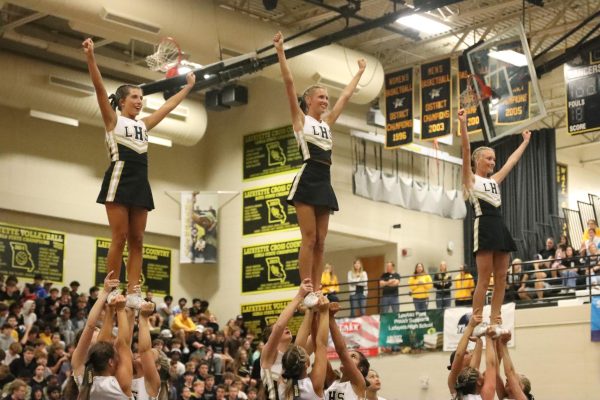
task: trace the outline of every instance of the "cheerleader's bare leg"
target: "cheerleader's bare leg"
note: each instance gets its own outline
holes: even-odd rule
[[[296,201],[295,200],[294,205],[296,209],[297,216],[302,238],[299,253],[299,264],[300,282],[308,278],[312,279],[312,268],[314,261],[314,257],[315,251],[318,247],[317,222],[317,215],[315,206]],[[320,276],[318,281],[312,281],[313,285],[320,283]]]
[[[494,287],[491,302],[491,309],[490,320],[491,324],[496,324],[500,322],[501,308],[504,300],[506,285],[506,279],[509,262],[509,253],[505,252],[495,251],[493,257]]]
[[[126,243],[129,231],[129,211],[127,206],[112,202],[106,202],[105,205],[111,232],[111,244],[108,252],[107,261],[107,272],[114,271],[112,276],[116,279],[119,279],[121,267],[123,251]]]
[[[329,217],[330,213],[328,208],[323,207],[319,207],[315,209],[316,215],[316,223],[317,237],[313,252],[313,261],[311,271],[311,278],[316,290],[320,289],[321,278],[324,266],[323,259],[324,249],[324,245],[328,230]]]
[[[143,246],[143,238],[146,225],[148,212],[146,209],[138,207],[129,207],[129,229],[127,238],[128,250],[129,254],[127,262],[127,293],[134,293],[134,286],[140,284],[142,266]]]
[[[494,252],[490,250],[479,250],[476,255],[476,259],[478,275],[478,281],[473,296],[473,313],[478,315],[482,314],[485,301],[485,297],[489,284],[490,278],[494,265]]]

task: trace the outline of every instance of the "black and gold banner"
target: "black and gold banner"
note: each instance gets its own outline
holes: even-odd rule
[[[42,229],[12,225],[0,222],[0,272],[7,275],[15,275],[21,278],[32,278],[37,274],[42,274],[45,280],[56,282],[63,282],[63,276],[65,233]]]
[[[560,217],[564,217],[563,208],[568,208],[568,166],[565,164],[556,163],[556,174],[558,195],[559,215]]]
[[[289,193],[292,183],[284,183],[275,185],[250,189],[243,192],[243,235],[249,235],[265,233],[276,231],[296,229],[298,225],[296,211],[295,207],[287,204],[286,199]]]
[[[476,106],[465,108],[467,115],[467,130],[468,134],[480,133],[482,129],[481,124],[478,107]],[[459,95],[467,90],[468,80],[470,73],[467,61],[465,57],[458,57],[459,73]],[[475,83],[471,82],[472,86]],[[475,90],[474,86],[472,89]]]
[[[567,129],[570,134],[579,134],[600,129],[600,50],[597,49],[583,54],[565,66],[564,71],[566,86],[567,120]]]
[[[505,99],[503,98],[498,105],[498,111],[496,120],[498,125],[506,125],[518,123],[529,119],[530,86],[528,82],[519,82],[511,81],[512,96],[510,96]]]
[[[389,149],[398,147],[413,142],[413,68],[406,69],[385,75],[386,122],[386,142],[385,146]]]
[[[298,261],[298,256],[301,240],[287,241],[257,245],[243,248],[242,263],[242,293],[246,294],[249,293],[264,292],[289,289],[299,286],[300,280]]]
[[[281,313],[291,300],[279,300],[281,301],[262,302],[258,303],[244,304],[241,305],[241,314],[244,320],[244,324],[250,333],[254,334],[256,338],[260,339],[263,331],[266,327],[274,324]],[[303,315],[297,312],[296,312],[287,325],[293,335],[296,335],[301,324],[302,323]]]
[[[447,59],[421,65],[421,140],[428,140],[451,134],[451,118],[450,114],[452,105],[451,102],[452,95],[451,84],[451,59]]]
[[[172,251],[170,248],[148,245],[143,245],[142,273],[141,281],[142,292],[151,291],[156,295],[163,296],[170,294],[170,285],[171,263]],[[107,273],[107,261],[108,251],[111,243],[111,239],[96,238],[95,277],[95,285],[101,288]],[[127,282],[126,269],[126,265],[128,254],[128,250],[126,246],[123,253],[123,258],[121,266],[121,273],[119,279],[123,285]]]
[[[292,126],[286,126],[281,128],[245,135],[243,149],[244,153],[243,176],[243,180],[249,180],[261,177],[289,172],[298,169],[301,165],[303,160],[295,138]]]

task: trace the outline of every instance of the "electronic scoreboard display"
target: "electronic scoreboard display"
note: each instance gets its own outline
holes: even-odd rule
[[[565,75],[567,106],[567,126],[569,134],[580,134],[600,129],[600,50],[594,50],[575,59],[574,63],[565,65]]]

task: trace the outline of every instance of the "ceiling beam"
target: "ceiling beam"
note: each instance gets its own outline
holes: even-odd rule
[[[45,17],[49,14],[37,12],[12,22],[5,25],[0,28],[0,35],[7,31],[9,31],[26,24]]]

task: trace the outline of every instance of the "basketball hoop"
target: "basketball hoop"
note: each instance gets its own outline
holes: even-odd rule
[[[153,54],[146,57],[146,62],[149,68],[154,71],[169,72],[173,69],[177,69],[182,60],[182,53],[180,47],[174,39],[170,37],[166,37],[158,44],[157,51]]]
[[[477,75],[470,74],[467,78],[467,85],[465,90],[460,93],[460,107],[464,109],[474,108],[478,106],[481,101],[488,99],[492,97],[492,89]],[[479,91],[475,90],[473,82],[477,83]]]

